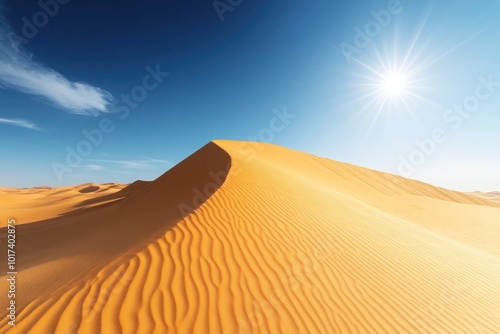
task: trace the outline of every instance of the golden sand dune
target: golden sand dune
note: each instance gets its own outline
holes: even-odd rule
[[[88,207],[106,201],[106,194],[111,198],[113,194],[124,188],[124,185],[115,184],[113,183],[98,185],[89,183],[73,187],[62,187],[56,188],[42,187],[19,189],[0,188],[0,226],[5,226],[8,219],[15,216],[19,221],[19,224],[23,224],[54,217],[58,215],[67,213],[71,211]]]
[[[500,192],[496,191],[494,192],[486,192],[488,193],[480,192],[476,192],[470,193],[473,195],[480,198],[486,199],[497,202],[500,202]]]
[[[422,183],[266,144],[224,141],[216,141],[209,144],[153,182],[141,182],[96,193],[97,185],[75,188],[24,191],[23,209],[10,210],[14,202],[3,203],[3,214],[14,212],[19,221],[17,231],[18,276],[17,325],[11,329],[5,316],[0,322],[0,331],[13,333],[382,333],[500,333],[500,203],[438,188]],[[45,209],[40,198],[45,191],[69,193]],[[3,189],[0,195],[15,199],[16,194]],[[31,210],[30,201],[40,206]],[[7,295],[3,282],[1,296]],[[2,256],[0,267],[7,266]]]

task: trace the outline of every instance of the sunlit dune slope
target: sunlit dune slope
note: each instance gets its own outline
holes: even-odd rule
[[[5,317],[0,320],[0,331],[14,333],[394,333],[500,333],[500,204],[495,202],[343,163],[331,161],[272,145],[215,140],[153,182],[133,184],[111,195],[113,200],[92,199],[95,204],[48,219],[43,210],[37,211],[44,220],[18,226],[19,287],[17,325],[11,329]],[[6,295],[6,286],[2,285],[1,295]]]
[[[125,185],[110,183],[101,185],[88,183],[77,186],[69,187],[61,187],[57,188],[43,187],[16,189],[0,188],[0,226],[5,226],[8,218],[15,217],[19,220],[19,224],[24,224],[52,217],[72,211],[89,207],[93,205],[103,204],[118,198],[115,194],[125,187]]]

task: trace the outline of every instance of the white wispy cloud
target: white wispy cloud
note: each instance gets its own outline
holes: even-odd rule
[[[171,163],[165,160],[156,159],[150,158],[145,159],[137,160],[118,160],[96,159],[89,159],[88,161],[112,164],[116,165],[121,168],[134,169],[152,169],[152,168],[168,166],[172,165]]]
[[[36,126],[36,124],[30,121],[25,120],[21,119],[10,119],[0,118],[0,123],[3,124],[11,125],[33,130],[41,130],[40,128]]]
[[[89,164],[85,165],[81,165],[77,167],[80,168],[91,170],[103,170],[104,168],[103,166],[95,164]]]
[[[86,115],[95,115],[101,112],[106,112],[111,105],[112,95],[108,92],[100,88],[81,82],[72,82],[56,71],[34,61],[32,57],[19,43],[15,43],[15,36],[6,22],[5,18],[0,14],[0,87],[16,89],[21,92],[41,97],[51,102],[58,107],[65,109],[72,113]]]

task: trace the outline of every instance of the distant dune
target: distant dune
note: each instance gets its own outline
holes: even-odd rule
[[[494,191],[496,192],[486,192],[488,193],[482,192],[475,192],[471,193],[472,195],[477,197],[486,199],[497,202],[500,202],[500,192]]]
[[[0,189],[2,227],[11,216],[17,219],[18,296],[17,325],[12,329],[4,316],[0,321],[0,331],[11,333],[289,333],[500,333],[500,203],[468,194],[446,190],[423,183],[267,144],[226,141],[213,141],[151,183],[139,181],[128,186],[87,184],[75,187],[27,189]],[[5,272],[2,268],[2,310],[6,309],[7,290]],[[7,268],[6,257],[1,256],[0,267]]]
[[[113,199],[111,195],[124,188],[125,185],[114,184],[96,185],[88,183],[77,186],[53,188],[47,187],[23,188],[0,188],[0,226],[5,226],[9,218],[14,217],[22,224],[47,219],[79,209],[91,207],[91,203],[103,202],[106,198]]]

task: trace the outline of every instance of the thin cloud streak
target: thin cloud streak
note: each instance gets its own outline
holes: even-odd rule
[[[100,88],[81,82],[73,82],[67,79],[61,74],[34,61],[29,53],[13,41],[13,34],[4,17],[0,16],[0,88],[9,88],[17,90],[23,93],[29,94],[41,97],[51,102],[56,106],[75,114],[88,115],[96,115],[100,112],[107,112],[111,104],[113,98],[110,93]]]
[[[36,126],[36,124],[30,121],[25,120],[21,119],[10,119],[0,118],[0,123],[24,128],[34,130],[41,130],[40,128]]]
[[[122,168],[137,169],[150,169],[163,166],[173,165],[169,162],[164,160],[156,159],[148,158],[150,159],[136,160],[117,160],[95,159],[90,159],[87,161],[113,164],[117,165]]]
[[[86,165],[82,165],[77,167],[77,168],[81,168],[91,170],[104,170],[104,167],[100,165],[94,164],[90,164]]]

